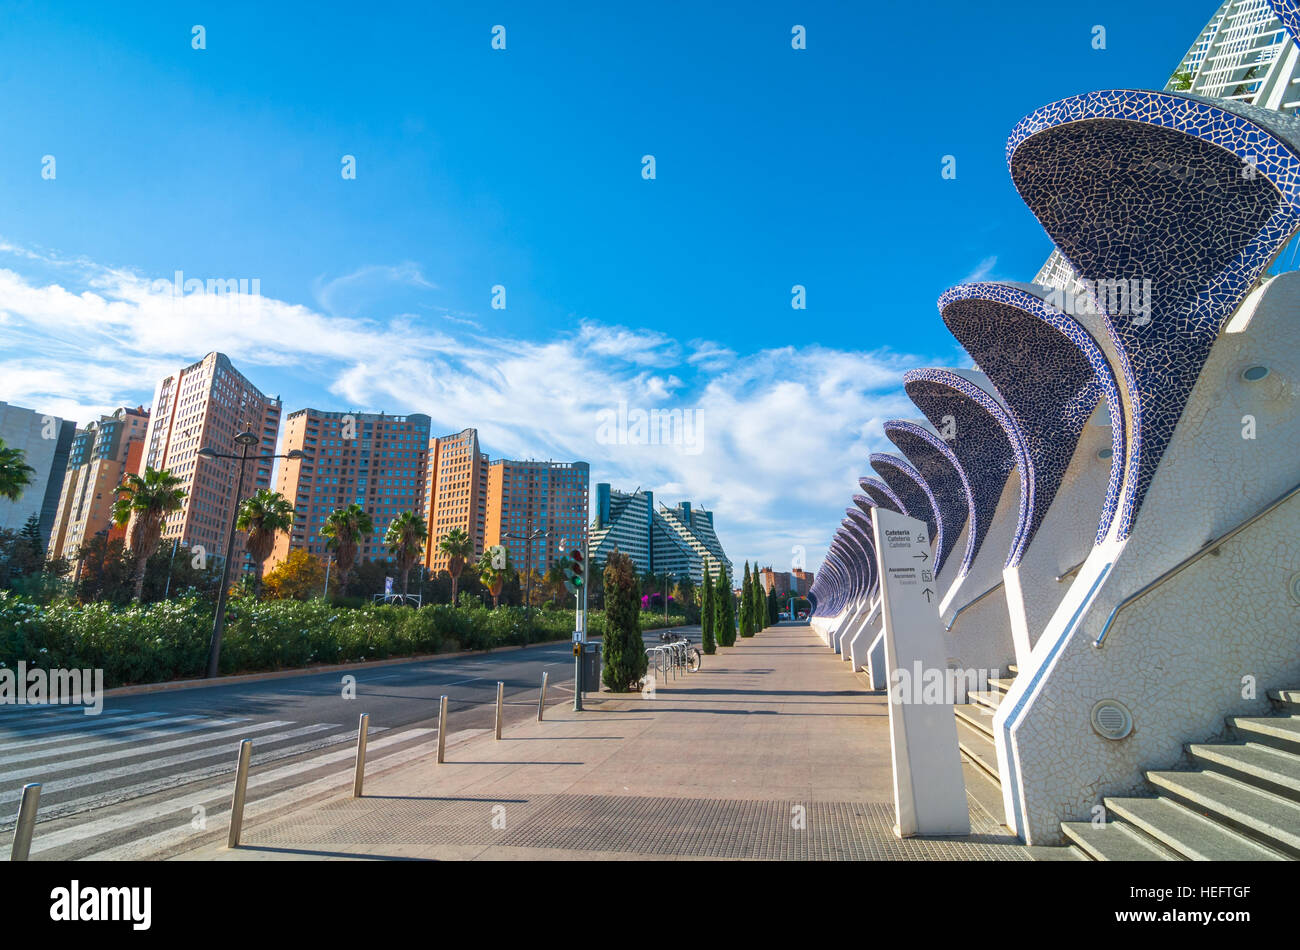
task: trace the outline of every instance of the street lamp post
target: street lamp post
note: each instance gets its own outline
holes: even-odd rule
[[[549,537],[549,531],[541,530],[535,532],[531,530],[532,519],[529,515],[526,520],[525,535],[521,538],[525,543],[525,623],[530,618],[531,594],[531,555],[533,542],[537,539],[543,537]],[[502,535],[502,539],[521,540],[520,536],[508,532]]]
[[[218,675],[219,661],[225,617],[230,568],[233,552],[246,462],[249,458],[249,448],[261,440],[249,429],[235,436],[234,442],[242,448],[239,455],[219,453],[207,446],[199,450],[198,455],[210,459],[236,459],[240,465],[226,550],[214,619],[206,676],[213,679]],[[295,459],[301,458],[303,454],[300,450],[295,449],[284,455],[269,453],[253,456],[258,459],[280,458]]]

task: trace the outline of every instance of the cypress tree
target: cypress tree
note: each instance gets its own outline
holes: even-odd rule
[[[626,692],[646,674],[648,663],[640,627],[640,584],[634,564],[629,556],[615,550],[608,556],[603,573],[605,608],[605,629],[603,641],[603,680],[613,692]]]
[[[714,635],[719,646],[733,646],[736,638],[734,616],[734,607],[731,586],[725,563],[720,568],[714,593],[715,607],[715,624]]]
[[[716,653],[716,644],[714,634],[714,607],[713,584],[708,559],[704,563],[704,572],[701,602],[702,649],[704,654],[709,655]]]
[[[753,625],[753,591],[748,562],[745,561],[743,577],[741,588],[742,594],[740,609],[740,637],[745,638],[752,637],[755,632]]]
[[[760,573],[756,567],[752,576],[753,582],[753,611],[755,632],[761,632],[766,626],[766,600]]]
[[[779,618],[779,601],[774,587],[768,592],[767,601],[767,615],[769,625],[777,625]]]

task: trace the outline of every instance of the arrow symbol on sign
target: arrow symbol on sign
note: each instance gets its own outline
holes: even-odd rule
[[[926,587],[922,592],[926,597],[927,603],[931,603],[931,596],[933,592],[930,588]]]
[[[924,560],[922,561],[928,560],[928,553],[924,552],[919,554],[913,555],[914,559],[917,558]]]

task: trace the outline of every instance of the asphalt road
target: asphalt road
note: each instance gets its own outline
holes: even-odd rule
[[[504,683],[506,725],[535,716],[542,672],[549,672],[548,705],[572,702],[573,664],[571,643],[560,642],[526,649],[391,665],[358,664],[348,670],[108,698],[101,716],[84,716],[79,707],[0,707],[0,849],[7,850],[23,784],[42,782],[39,819],[32,849],[33,858],[128,858],[162,854],[226,827],[232,775],[240,739],[254,740],[248,801],[271,808],[334,792],[350,780],[359,714],[369,714],[367,774],[434,752],[440,695],[448,695],[448,745],[493,729],[497,681]],[[699,627],[676,628],[698,643]],[[659,644],[659,630],[644,634],[647,645]],[[354,689],[345,690],[345,676],[355,677]]]

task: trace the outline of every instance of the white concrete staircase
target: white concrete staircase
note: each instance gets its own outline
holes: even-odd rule
[[[1109,822],[1063,822],[1061,827],[1068,841],[1093,860],[1300,860],[1300,689],[1271,690],[1269,695],[1276,714],[1262,717],[1228,717],[1227,722],[1238,742],[1192,744],[1186,747],[1196,770],[1146,772],[1146,777],[1155,794],[1148,798],[1105,798],[1104,803]]]
[[[979,773],[1000,788],[996,751],[992,725],[994,713],[1005,696],[1018,671],[1015,666],[1010,666],[1008,677],[989,680],[990,690],[971,692],[968,697],[972,702],[953,706],[956,717],[959,747],[962,757],[974,765]]]

